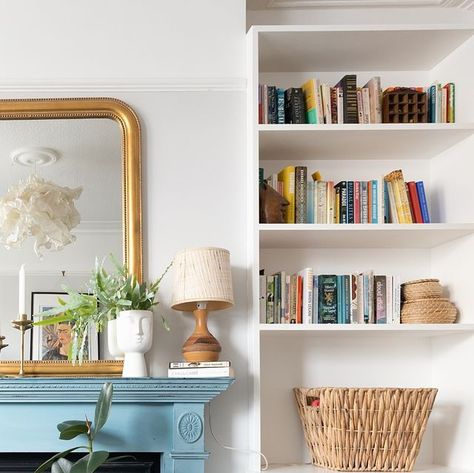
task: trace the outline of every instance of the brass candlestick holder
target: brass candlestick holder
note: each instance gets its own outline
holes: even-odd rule
[[[7,346],[9,345],[4,343],[5,339],[5,336],[0,336],[0,353],[1,351],[1,350],[7,347],[9,347]]]
[[[33,320],[29,319],[28,318],[27,314],[21,314],[19,319],[11,321],[13,327],[20,331],[21,335],[21,341],[20,364],[20,370],[18,376],[20,377],[24,376],[24,346],[25,332],[32,328]]]

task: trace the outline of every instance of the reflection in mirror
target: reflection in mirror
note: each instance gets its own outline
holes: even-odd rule
[[[80,291],[84,290],[94,264],[95,256],[102,257],[112,253],[120,259],[123,252],[122,227],[122,134],[119,125],[114,120],[95,119],[55,120],[0,120],[0,200],[12,189],[32,176],[59,186],[81,191],[77,191],[71,201],[77,210],[65,215],[65,221],[78,217],[78,221],[71,224],[72,241],[64,240],[65,246],[57,252],[42,248],[40,258],[35,250],[35,237],[29,236],[19,248],[6,249],[4,245],[0,245],[0,334],[4,335],[9,346],[0,355],[3,360],[19,358],[19,333],[11,327],[10,321],[19,316],[18,273],[21,265],[25,264],[26,274],[27,313],[31,315],[32,294],[61,292],[64,285]],[[25,198],[20,211],[31,211],[31,201]],[[46,221],[40,225],[47,234],[51,229]],[[29,354],[30,343],[28,333],[25,353]],[[38,223],[36,219],[32,231],[38,233]],[[51,211],[57,216],[62,210],[58,208]],[[15,209],[19,207],[13,198],[11,202]],[[44,211],[40,201],[38,212]],[[16,226],[8,227],[8,233]]]

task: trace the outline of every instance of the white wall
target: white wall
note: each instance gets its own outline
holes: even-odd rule
[[[246,308],[245,157],[245,71],[244,66],[245,0],[164,1],[160,0],[83,0],[79,2],[20,0],[16,2],[0,0],[0,89],[2,97],[51,96],[112,96],[128,102],[139,115],[143,129],[143,171],[145,274],[151,278],[158,277],[177,251],[188,246],[213,245],[229,248],[231,255],[236,305],[231,309],[210,314],[210,328],[223,345],[222,359],[231,359],[238,375],[236,384],[212,404],[213,429],[222,442],[244,448],[248,446],[247,312]],[[185,315],[170,310],[171,276],[162,285],[159,308],[169,321],[172,330],[169,334],[157,325],[154,347],[149,355],[152,376],[164,376],[168,361],[181,359],[180,347],[193,330],[192,314]],[[247,455],[221,450],[208,434],[207,447],[212,453],[208,463],[208,472],[245,471],[248,463]]]

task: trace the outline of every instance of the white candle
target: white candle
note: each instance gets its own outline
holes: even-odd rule
[[[20,268],[19,275],[19,314],[26,314],[26,280],[25,267],[23,263]]]

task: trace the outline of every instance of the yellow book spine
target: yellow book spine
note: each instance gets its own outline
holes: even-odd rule
[[[287,207],[285,215],[286,223],[295,223],[295,166],[287,166],[278,173],[278,180],[283,183],[283,196],[288,200],[289,204]]]
[[[310,79],[302,85],[303,93],[305,98],[306,112],[307,123],[312,124],[318,124],[317,111],[317,83],[315,79]]]
[[[407,193],[402,171],[400,170],[396,170],[385,176],[385,181],[390,182],[393,191],[397,214],[399,224],[400,223],[413,223],[411,216],[410,206]]]

